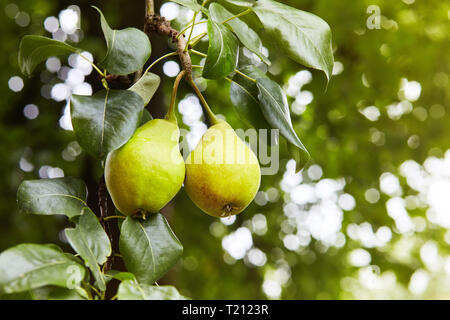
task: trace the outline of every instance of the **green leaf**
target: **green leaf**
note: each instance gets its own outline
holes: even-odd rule
[[[101,64],[109,73],[120,75],[127,75],[141,69],[151,55],[151,45],[147,35],[138,29],[134,28],[128,28],[120,30],[115,30],[111,29],[101,11],[96,7],[93,7],[100,13],[101,25],[105,38],[107,46],[107,52],[106,56]]]
[[[230,98],[241,119],[249,125],[257,129],[270,129],[271,127],[267,122],[262,112],[259,104],[258,95],[259,92],[256,83],[255,83],[241,75],[237,73],[233,77],[233,81],[230,86]],[[265,78],[266,76],[260,69],[254,66],[246,66],[240,70],[242,73],[253,78]]]
[[[60,287],[48,286],[45,287],[34,289],[31,293],[33,300],[84,300],[85,298],[78,293],[80,292],[75,289],[69,289]]]
[[[238,18],[235,18],[225,23],[230,26],[234,33],[244,46],[248,49],[253,52],[264,62],[270,66],[270,62],[267,58],[263,53],[263,46],[260,38],[256,32],[252,29],[248,27],[248,25]],[[215,22],[220,23],[234,16],[233,14],[217,3],[212,3],[209,8],[210,12],[210,16]]]
[[[222,24],[218,23],[211,19],[209,19],[207,25],[208,25],[207,30],[209,41],[207,56],[203,70],[202,76],[207,79],[219,79],[224,77],[233,72],[237,64],[238,58],[238,52],[239,46],[238,41],[232,32]]]
[[[127,89],[136,93],[141,97],[144,102],[144,105],[147,105],[157,90],[160,84],[160,78],[158,75],[149,72],[142,76],[131,88]]]
[[[24,213],[46,215],[53,215],[58,214],[67,216],[70,218],[82,214],[82,210],[86,207],[87,193],[87,188],[83,181],[79,179],[70,177],[63,178],[28,180],[22,182],[18,189],[17,198],[20,211]]]
[[[259,90],[258,98],[264,115],[267,121],[273,128],[277,128],[280,130],[280,134],[286,138],[288,142],[298,148],[299,152],[297,159],[297,169],[302,167],[310,160],[310,155],[298,137],[292,125],[289,108],[286,96],[279,85],[275,82],[267,78],[257,78],[257,86]]]
[[[304,153],[303,149],[299,148],[291,143],[287,142],[288,151],[290,156],[295,160],[296,166],[295,171],[296,173],[303,169],[306,163],[309,161],[310,157],[309,153],[307,154]]]
[[[251,8],[255,3],[255,1],[253,0],[222,0],[230,4],[238,6]]]
[[[73,249],[81,256],[92,273],[100,290],[106,290],[106,283],[102,272],[99,265],[103,265],[111,254],[111,245],[107,235],[94,213],[89,208],[85,208],[84,213],[80,218],[75,228],[65,229],[65,233],[68,240]]]
[[[30,76],[38,64],[44,61],[49,57],[71,53],[79,52],[80,50],[65,43],[60,41],[41,36],[27,35],[22,38],[19,47],[18,63],[21,70],[25,75]]]
[[[55,286],[46,286],[27,291],[14,293],[10,294],[0,294],[0,300],[84,300],[88,299],[86,292],[80,287],[75,289],[71,289]]]
[[[208,15],[208,10],[204,7],[199,4],[196,0],[171,0],[171,2],[174,2],[186,7],[194,11],[194,12],[198,12],[201,11]]]
[[[331,32],[329,25],[322,19],[310,13],[299,10],[272,0],[258,0],[254,6],[253,10],[264,25],[264,29],[268,31],[274,40],[281,40],[281,47],[286,50],[289,56],[297,62],[309,67],[324,71],[328,80],[331,78],[334,61],[332,49]]]
[[[183,248],[180,242],[176,237],[162,214],[155,214],[144,220],[139,220],[127,217],[121,227],[121,232],[119,244],[121,253],[127,269],[136,276],[137,280],[141,283],[152,284],[165,274],[169,269],[173,267],[183,252]]]
[[[122,272],[114,270],[110,270],[105,276],[121,281],[132,280],[136,280],[134,275],[132,273],[128,272]]]
[[[144,106],[142,98],[137,93],[127,90],[102,90],[91,96],[72,95],[71,102],[71,115],[74,131],[78,141],[82,148],[92,155],[102,159],[107,153],[120,147],[127,142],[134,132],[139,124]]]
[[[185,300],[186,298],[180,295],[176,289],[172,286],[156,286],[141,284],[135,281],[131,280],[127,280],[122,282],[119,286],[118,291],[118,300]]]
[[[9,294],[2,294],[0,291],[0,300],[34,300],[34,298],[31,291],[24,291],[26,292],[21,292]]]
[[[57,249],[53,246],[33,244],[22,244],[6,250],[0,254],[0,292],[8,293],[21,292],[48,285],[53,285],[73,289],[78,286],[85,275],[85,270],[83,266],[75,262],[60,250]]]

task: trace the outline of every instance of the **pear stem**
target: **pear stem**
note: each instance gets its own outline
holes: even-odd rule
[[[219,122],[215,115],[212,111],[199,89],[195,83],[192,77],[193,76],[189,76],[188,81],[191,86],[199,98],[203,106],[204,111],[205,111],[207,119],[210,125],[214,125],[218,123]]]
[[[182,70],[177,76],[174,83],[172,91],[171,101],[170,104],[169,109],[165,117],[165,119],[175,123],[176,125],[177,121],[175,114],[175,107],[174,107],[176,99],[177,91],[179,84],[181,80],[184,76],[186,72],[185,70]]]

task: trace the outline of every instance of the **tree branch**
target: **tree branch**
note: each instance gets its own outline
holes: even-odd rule
[[[145,33],[146,29],[147,21],[153,16],[155,15],[154,8],[154,0],[146,0],[145,3],[145,14],[144,26],[143,28]],[[143,70],[142,68],[135,72],[134,77],[133,83],[135,83],[139,80],[142,75]]]
[[[107,205],[108,197],[108,192],[106,187],[104,175],[103,175],[100,180],[98,188],[98,204],[100,211],[100,221],[104,229],[107,234],[111,244],[111,246],[113,242],[113,238],[109,223],[105,220],[108,215],[108,203]],[[105,273],[111,269],[113,262],[114,256],[112,253],[108,258],[104,266],[104,271]]]
[[[170,22],[163,17],[155,14],[147,17],[144,29],[145,34],[146,32],[149,37],[152,32],[157,33],[158,35],[171,37],[173,42],[176,43],[177,51],[182,68],[185,72],[185,78],[188,80],[192,73],[192,64],[191,59],[189,53],[185,51],[186,45],[186,40],[184,35],[177,37],[179,32],[171,26]]]
[[[154,11],[154,0],[146,0],[146,18],[154,15],[155,14]]]

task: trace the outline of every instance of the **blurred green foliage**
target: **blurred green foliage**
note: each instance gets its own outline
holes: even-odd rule
[[[280,198],[262,206],[254,203],[229,226],[200,212],[182,190],[163,211],[185,249],[183,259],[161,282],[175,285],[182,294],[197,299],[264,299],[268,297],[287,299],[417,298],[449,298],[449,274],[447,275],[450,238],[445,227],[429,220],[427,199],[422,199],[424,204],[407,210],[415,226],[408,232],[401,232],[386,208],[386,203],[394,196],[405,198],[418,194],[399,173],[399,166],[409,158],[421,164],[429,157],[442,158],[450,145],[450,81],[450,3],[438,0],[420,1],[284,0],[280,2],[317,14],[331,25],[335,58],[343,69],[333,77],[328,85],[320,72],[311,70],[313,80],[301,88],[312,93],[314,98],[300,115],[292,114],[295,129],[312,156],[311,165],[319,165],[323,172],[322,178],[345,179],[345,192],[353,196],[357,205],[344,213],[340,231],[346,242],[338,246],[328,245],[314,238],[306,245],[294,250],[287,249],[282,239],[288,234],[295,234],[299,225],[290,225],[282,207],[290,202],[289,192],[281,191],[280,186],[289,156],[285,144],[281,143],[281,160],[279,174],[272,176],[263,176],[261,190],[266,191],[273,187],[279,190]],[[43,26],[45,17],[54,16],[73,3],[53,0],[0,0],[1,43],[4,55],[0,62],[1,73],[0,128],[1,143],[0,190],[0,251],[21,242],[62,243],[59,234],[67,222],[62,217],[28,216],[18,213],[15,199],[17,187],[22,180],[37,178],[43,166],[60,167],[66,176],[82,177],[88,185],[90,206],[96,207],[96,185],[102,169],[84,153],[71,157],[64,156],[74,139],[73,132],[62,129],[58,124],[65,103],[46,99],[41,93],[60,80],[44,71],[25,81],[21,92],[13,92],[7,85],[11,77],[20,76],[17,61],[18,43],[24,34],[48,35]],[[222,238],[243,226],[251,229],[251,219],[260,212],[267,220],[267,232],[252,233],[253,246],[265,253],[267,260],[263,266],[256,267],[244,259],[234,260],[222,247]],[[94,1],[103,11],[114,28],[142,27],[144,4],[135,5],[123,0],[115,0],[106,2]],[[90,7],[93,1],[76,1],[82,12],[81,27],[85,36],[79,46],[88,49],[97,57],[102,57],[104,43],[96,14]],[[205,96],[215,112],[223,114],[234,128],[246,128],[232,107],[226,81],[208,81]],[[263,43],[269,50],[272,65],[268,75],[282,85],[288,85],[289,79],[304,68],[283,55],[270,38]],[[382,246],[364,248],[364,243],[349,235],[351,227],[368,223],[375,231],[384,226],[392,229],[392,239]],[[403,194],[391,195],[381,192],[380,201],[368,203],[366,191],[371,188],[379,189],[381,174],[389,172],[399,176]],[[159,64],[154,71],[162,76],[162,85],[149,107],[154,116],[161,116],[167,108],[173,79],[163,75],[162,68]],[[402,79],[419,82],[421,87],[420,99],[409,103],[400,89]],[[172,49],[167,39],[156,37],[152,40],[152,61]],[[365,23],[371,14],[366,12],[370,5],[379,6],[381,14],[381,29],[369,29]],[[360,247],[370,254],[370,266],[356,267],[349,257]],[[39,106],[39,116],[33,120],[24,117],[23,110],[28,103]],[[371,121],[363,113],[367,106],[376,106],[380,114],[376,121]],[[17,13],[24,11],[30,16],[30,22],[22,28],[17,21]],[[402,101],[408,112],[395,117],[392,105]],[[95,90],[99,88],[98,79],[93,74],[87,78]],[[308,167],[302,172],[304,183],[315,184],[309,176]],[[183,84],[179,94],[180,99],[191,91]],[[419,291],[420,279],[427,279],[428,286]],[[438,250],[433,264],[429,253]],[[200,44],[199,50],[205,52],[207,44]],[[33,165],[24,170],[24,161]],[[313,204],[302,207],[307,213]],[[67,59],[60,60],[67,66]]]

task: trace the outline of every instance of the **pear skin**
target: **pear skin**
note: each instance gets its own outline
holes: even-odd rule
[[[181,187],[185,176],[185,165],[178,146],[180,132],[178,126],[173,122],[162,119],[153,119],[139,127],[127,143],[120,148],[108,154],[105,166],[105,177],[106,185],[116,208],[125,215],[144,215],[148,213],[156,213],[174,197]]]
[[[217,217],[224,217],[241,213],[253,200],[260,186],[261,174],[259,163],[255,154],[236,134],[231,126],[224,121],[220,121],[209,128],[195,148],[186,159],[186,174],[184,187],[191,200],[202,210],[209,215]]]

